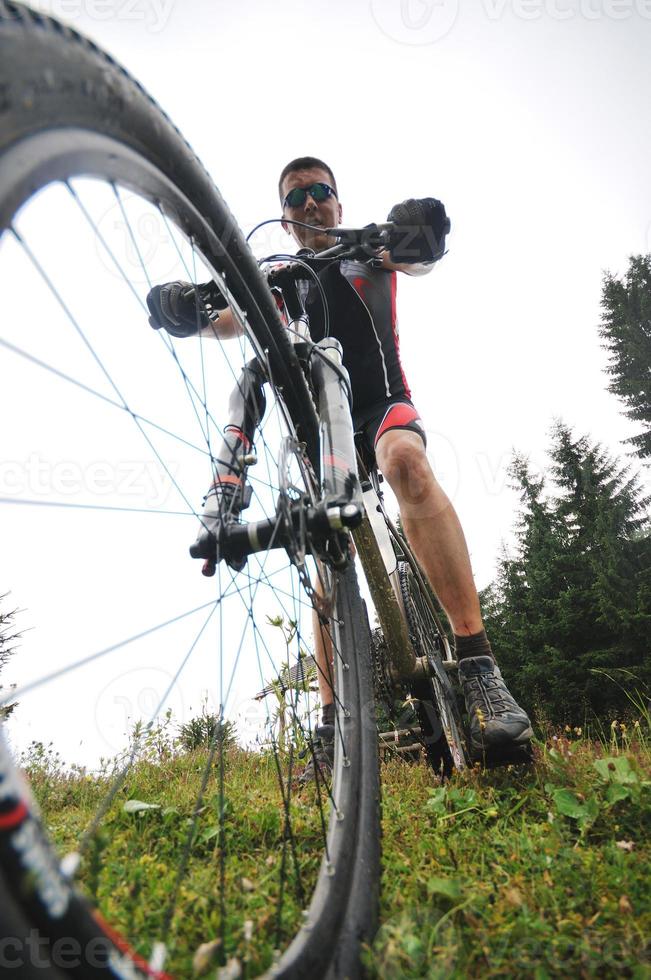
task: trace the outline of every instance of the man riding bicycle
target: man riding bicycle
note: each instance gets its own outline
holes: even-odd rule
[[[494,659],[484,627],[464,534],[452,504],[437,482],[426,455],[426,437],[401,364],[396,313],[396,272],[412,275],[426,274],[444,253],[449,223],[442,202],[429,198],[396,204],[387,217],[401,229],[377,269],[354,259],[330,264],[319,275],[329,305],[329,333],[342,342],[344,364],[349,373],[353,398],[353,420],[366,452],[374,455],[399,504],[402,527],[452,626],[460,681],[469,717],[471,754],[474,759],[528,745],[532,735],[530,721],[509,692]],[[313,156],[294,159],[283,169],[278,183],[285,229],[300,247],[322,252],[333,245],[332,237],[320,229],[336,227],[342,221],[342,208],[334,175],[328,165]],[[195,299],[185,300],[178,283],[154,288],[148,296],[151,325],[181,337],[197,333]],[[315,650],[323,717],[316,733],[319,740],[315,763],[326,768],[331,762],[334,733],[334,694],[329,680],[332,653],[315,616]],[[305,298],[313,341],[324,337],[323,300],[313,285]],[[241,331],[235,319],[226,308],[201,332],[226,338]]]

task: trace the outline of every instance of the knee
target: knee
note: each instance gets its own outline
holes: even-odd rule
[[[396,431],[388,434],[378,443],[376,453],[379,467],[394,491],[399,487],[406,489],[411,488],[411,495],[416,495],[434,478],[421,439],[409,432]]]

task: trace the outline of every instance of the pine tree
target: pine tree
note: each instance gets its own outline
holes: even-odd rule
[[[539,706],[542,714],[554,721],[582,723],[586,708],[602,717],[611,710],[620,712],[630,706],[623,691],[594,670],[631,670],[642,688],[651,681],[648,653],[651,642],[651,541],[646,511],[650,499],[644,498],[638,479],[585,437],[574,438],[568,426],[557,422],[552,437],[550,476],[556,492],[547,495],[545,480],[532,478],[525,460],[516,457],[511,471],[522,498],[516,554],[501,556],[498,577],[488,595],[487,620],[496,653],[503,666],[514,694],[529,707]]]
[[[552,453],[554,479],[560,491],[555,510],[567,529],[569,569],[573,588],[573,607],[576,614],[576,654],[586,683],[584,697],[593,706],[605,709],[613,692],[605,685],[603,676],[592,673],[594,669],[630,668],[642,678],[649,670],[645,663],[651,629],[651,620],[645,611],[643,597],[651,572],[648,519],[649,497],[645,498],[638,478],[631,475],[631,467],[618,465],[599,445],[591,445],[586,436],[574,440],[568,427],[560,423],[556,426]]]
[[[607,273],[604,279],[601,304],[604,311],[600,333],[604,347],[610,352],[610,362],[607,370],[611,378],[609,389],[626,404],[625,414],[631,419],[641,424],[643,431],[627,440],[635,447],[635,452],[642,458],[651,458],[651,255],[630,257],[629,268],[623,281]]]
[[[540,706],[544,714],[557,716],[564,711],[565,693],[564,682],[560,682],[556,663],[566,642],[567,627],[566,618],[561,611],[566,590],[564,529],[548,499],[545,477],[534,478],[526,458],[516,455],[510,469],[510,475],[520,495],[522,508],[516,530],[517,546],[515,555],[510,556],[504,550],[499,564],[497,581],[482,596],[486,626],[499,662],[517,699],[531,709]]]

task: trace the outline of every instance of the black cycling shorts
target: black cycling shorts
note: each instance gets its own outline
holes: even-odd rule
[[[417,411],[411,402],[407,400],[392,402],[383,402],[353,413],[356,442],[362,453],[369,463],[375,460],[375,448],[380,437],[386,432],[393,429],[402,429],[416,432],[422,439],[426,447],[427,443],[425,431]]]

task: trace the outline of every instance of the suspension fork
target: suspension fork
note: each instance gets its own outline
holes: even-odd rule
[[[363,503],[357,469],[354,430],[351,413],[352,397],[349,374],[343,364],[343,348],[335,337],[326,337],[315,344],[311,342],[304,295],[300,291],[296,273],[281,268],[270,275],[269,283],[280,287],[289,319],[290,335],[299,359],[306,363],[317,400],[320,434],[320,472],[324,506],[329,526],[335,531],[358,525],[363,515]]]
[[[354,533],[354,540],[361,561],[387,649],[387,659],[392,681],[397,684],[403,681],[424,676],[427,672],[426,666],[415,654],[409,636],[397,579],[397,564],[394,548],[388,531],[379,497],[369,480],[363,484],[365,512],[364,519]]]
[[[316,345],[305,345],[320,415],[322,499],[315,505],[306,500],[293,501],[281,516],[280,506],[274,518],[241,524],[241,513],[250,503],[251,489],[246,482],[247,468],[255,462],[252,443],[256,429],[264,414],[266,401],[263,387],[268,377],[256,358],[246,365],[229,401],[229,418],[220,452],[214,461],[215,475],[205,499],[198,538],[190,549],[191,557],[204,559],[203,574],[213,576],[218,561],[223,559],[236,570],[242,570],[249,554],[271,548],[288,547],[296,536],[308,534],[316,554],[337,567],[344,568],[350,559],[347,529],[358,525],[363,515],[363,503],[356,466],[348,375],[342,363],[342,349],[338,341],[329,338]]]
[[[313,385],[318,397],[321,444],[321,467],[324,495],[333,528],[338,515],[349,515],[353,520],[345,520],[346,525],[355,528],[354,537],[387,645],[392,674],[395,681],[416,678],[427,674],[427,666],[415,656],[407,628],[397,578],[395,555],[378,497],[370,483],[363,494],[359,478],[353,426],[350,409],[351,397],[348,373],[343,366],[341,344],[334,338],[325,338],[312,349],[310,361]]]
[[[360,482],[358,476],[351,409],[352,399],[348,372],[343,365],[343,352],[341,344],[336,338],[328,337],[313,346],[310,351],[309,364],[313,388],[317,396],[320,434],[322,491],[329,524],[335,530],[357,526],[363,518],[363,502]]]

